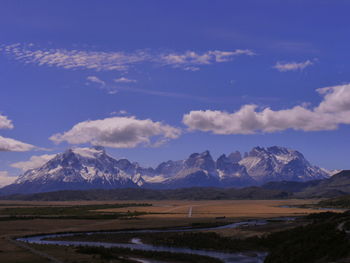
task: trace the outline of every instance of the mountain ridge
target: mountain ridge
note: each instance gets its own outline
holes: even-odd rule
[[[6,186],[0,190],[1,194],[44,192],[62,190],[80,190],[98,188],[102,189],[123,188],[143,188],[166,189],[197,187],[238,187],[257,186],[273,181],[296,181],[301,182],[328,178],[331,174],[324,169],[311,165],[300,152],[282,147],[274,146],[266,148],[256,147],[242,157],[241,153],[237,151],[233,152],[228,155],[223,154],[215,161],[209,151],[191,154],[188,158],[183,160],[162,162],[155,168],[143,168],[136,162],[131,162],[126,159],[116,159],[108,155],[103,147],[98,146],[90,148],[71,148],[57,155],[40,167],[27,171],[18,178],[13,184]]]

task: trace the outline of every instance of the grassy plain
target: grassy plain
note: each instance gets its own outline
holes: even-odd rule
[[[314,213],[314,209],[290,207],[284,207],[291,205],[313,204],[319,200],[262,200],[196,201],[145,201],[139,203],[149,203],[153,206],[129,206],[125,204],[132,202],[113,201],[51,202],[11,201],[0,201],[0,213],[2,217],[6,216],[5,211],[11,211],[15,208],[15,212],[25,216],[25,211],[33,211],[36,207],[42,209],[48,206],[50,211],[54,211],[58,207],[67,207],[70,212],[72,206],[90,206],[89,213],[110,215],[124,213],[143,212],[135,217],[104,217],[84,219],[82,214],[78,214],[80,219],[64,218],[64,209],[61,213],[59,218],[32,218],[0,221],[0,262],[50,262],[42,255],[38,255],[14,243],[9,239],[26,235],[45,233],[110,230],[152,228],[183,226],[199,223],[210,223],[220,221],[237,221],[248,218],[266,218],[284,216],[299,216]],[[64,262],[84,262],[83,258],[86,258],[86,262],[91,262],[91,256],[74,255],[74,249],[37,246],[31,246],[37,250],[54,256]],[[241,235],[239,231],[235,230],[227,231],[221,231],[223,235]],[[113,208],[113,205],[126,205],[120,208]],[[67,255],[71,258],[67,261]]]
[[[232,219],[253,218],[263,218],[285,216],[297,216],[304,215],[315,212],[315,209],[294,207],[305,204],[315,204],[320,200],[304,200],[296,199],[294,200],[228,200],[224,201],[220,200],[210,201],[144,201],[147,203],[152,203],[152,206],[103,209],[99,211],[104,212],[136,212],[134,211],[150,213],[140,217],[145,218],[187,218],[191,209],[191,218],[198,219],[210,219],[218,217],[224,217]]]

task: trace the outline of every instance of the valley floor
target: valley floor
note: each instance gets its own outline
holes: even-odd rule
[[[88,201],[80,202],[36,202],[14,201],[0,201],[0,254],[1,262],[34,262],[38,263],[45,262],[51,262],[55,259],[59,262],[133,262],[122,257],[113,261],[106,261],[102,258],[92,254],[77,253],[75,248],[51,246],[29,245],[11,240],[17,237],[48,233],[132,229],[163,228],[185,226],[191,226],[211,224],[221,224],[255,218],[269,218],[285,216],[297,217],[320,211],[315,209],[290,207],[291,206],[315,203],[319,200],[264,200],[210,201],[146,201],[136,203],[130,202],[103,201],[99,202]],[[291,227],[289,223],[277,224],[258,228],[223,229],[215,231],[221,236],[235,237],[240,238],[259,235]],[[178,261],[172,261],[166,260],[166,262],[190,262],[182,259]],[[55,213],[59,210],[59,215],[50,213]]]

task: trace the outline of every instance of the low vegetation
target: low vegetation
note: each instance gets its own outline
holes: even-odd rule
[[[122,212],[103,212],[105,213],[95,211],[101,209],[112,209],[117,208],[138,207],[151,206],[151,204],[141,203],[128,203],[124,204],[113,204],[91,205],[60,206],[44,206],[40,207],[36,206],[30,207],[10,207],[0,208],[0,220],[4,221],[4,220],[35,219],[41,218],[50,219],[108,219],[123,218],[134,217],[145,214],[147,213],[143,212],[129,212],[131,211],[120,213]]]
[[[350,195],[346,195],[344,196],[338,197],[325,200],[319,202],[318,205],[322,207],[343,208],[341,209],[350,209]]]

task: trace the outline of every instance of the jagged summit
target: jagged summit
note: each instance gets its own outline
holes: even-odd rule
[[[70,189],[137,187],[166,188],[192,187],[197,186],[238,187],[262,184],[271,181],[303,181],[328,178],[330,174],[327,170],[311,165],[299,151],[276,146],[266,148],[260,147],[255,147],[243,157],[240,152],[236,151],[228,155],[223,154],[215,161],[208,150],[201,153],[194,153],[184,160],[163,162],[155,168],[143,168],[137,162],[132,162],[127,159],[116,159],[108,155],[103,147],[97,146],[89,148],[73,147],[57,155],[39,168],[27,171],[18,178],[15,183],[2,189],[2,192],[37,192]]]

